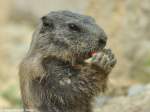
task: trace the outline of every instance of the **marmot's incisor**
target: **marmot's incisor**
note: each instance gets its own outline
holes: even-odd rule
[[[93,18],[86,16],[74,13],[67,11],[59,11],[57,12],[52,12],[45,16],[41,18],[41,22],[34,34],[30,48],[26,56],[21,63],[19,72],[21,88],[21,92],[24,105],[25,109],[34,109],[40,112],[91,112],[91,104],[92,98],[105,89],[107,79],[108,75],[115,64],[116,60],[110,49],[105,49],[107,37],[103,30],[96,24]],[[91,62],[84,61],[92,56]],[[98,55],[92,55],[93,53],[96,54]]]

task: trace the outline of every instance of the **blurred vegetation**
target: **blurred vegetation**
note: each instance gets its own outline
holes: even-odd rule
[[[11,86],[6,89],[6,90],[1,93],[1,96],[7,100],[9,101],[13,108],[14,107],[21,107],[21,101],[20,97],[17,97],[20,95],[17,94],[18,88],[17,89],[16,85],[11,85]]]

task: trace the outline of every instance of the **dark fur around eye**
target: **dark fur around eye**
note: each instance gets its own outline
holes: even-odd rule
[[[73,23],[69,23],[71,24],[68,24],[68,26],[71,31],[80,32],[81,32],[81,31],[80,27]]]

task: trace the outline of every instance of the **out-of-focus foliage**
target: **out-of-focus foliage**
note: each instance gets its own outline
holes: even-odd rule
[[[108,85],[108,89],[104,96],[97,99],[96,112],[103,112],[108,111],[107,109],[115,108],[116,105],[112,105],[114,101],[118,105],[122,100],[125,101],[120,104],[124,106],[118,106],[114,112],[117,112],[117,108],[118,109],[125,107],[125,112],[127,112],[131,107],[129,106],[134,104],[137,105],[131,108],[141,108],[137,112],[141,109],[143,109],[139,112],[145,111],[144,109],[149,109],[147,105],[148,101],[142,99],[150,99],[149,89],[146,90],[142,89],[138,89],[139,92],[130,99],[131,96],[128,95],[129,91],[136,92],[137,89],[127,89],[137,84],[142,86],[142,88],[149,88],[148,84],[146,84],[150,82],[150,20],[149,22],[150,14],[150,0],[85,0],[0,0],[0,108],[21,107],[20,94],[19,88],[18,67],[19,63],[24,56],[28,49],[31,39],[32,33],[38,22],[40,17],[44,15],[50,11],[57,10],[69,10],[80,13],[89,15],[94,17],[99,25],[104,29],[108,36],[108,40],[107,47],[112,48],[113,52],[116,54],[118,61],[117,65],[111,74],[110,79]],[[136,100],[133,103],[129,100]],[[97,107],[103,108],[100,111]],[[135,103],[135,102],[142,102],[138,104]]]

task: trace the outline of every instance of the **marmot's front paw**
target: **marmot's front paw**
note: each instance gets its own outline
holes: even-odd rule
[[[105,71],[105,73],[109,73],[112,69],[116,63],[117,60],[116,59],[114,55],[111,51],[110,49],[104,49],[102,52],[96,53],[91,57],[93,58],[88,59],[86,62],[90,63],[97,66],[101,69]]]

